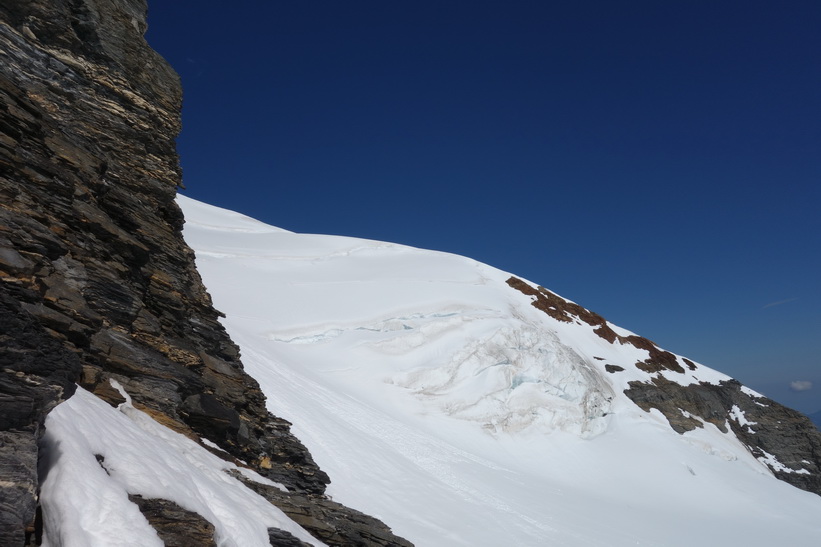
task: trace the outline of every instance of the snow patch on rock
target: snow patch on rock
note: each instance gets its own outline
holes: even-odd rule
[[[127,498],[129,494],[169,500],[190,511],[196,512],[215,526],[215,539],[218,545],[226,547],[269,546],[268,528],[282,529],[313,545],[323,545],[283,513],[226,472],[235,469],[256,481],[265,480],[215,456],[192,440],[163,426],[127,402],[115,409],[78,386],[75,395],[50,413],[47,419],[42,452],[45,456],[41,492],[45,530],[45,545],[120,546],[163,546],[162,542],[136,505]],[[117,383],[116,388],[127,395]]]

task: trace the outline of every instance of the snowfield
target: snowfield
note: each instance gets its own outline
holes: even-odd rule
[[[327,492],[336,500],[376,516],[418,546],[660,545],[817,545],[821,534],[821,497],[780,482],[733,437],[710,425],[679,436],[659,412],[645,413],[622,394],[628,382],[650,377],[632,365],[648,353],[629,345],[611,344],[593,333],[590,325],[558,322],[530,305],[532,299],[505,284],[510,274],[460,256],[353,238],[292,233],[180,196],[186,219],[184,236],[197,255],[197,265],[231,336],[240,345],[246,370],[260,382],[272,412],[294,422],[294,431],[333,480]],[[716,382],[729,377],[699,365],[683,374],[664,372],[670,380]],[[605,373],[604,363],[625,367],[624,373]]]
[[[183,236],[196,253],[197,266],[231,337],[240,345],[245,369],[259,381],[273,413],[294,423],[293,430],[332,479],[328,492],[335,500],[378,517],[417,546],[626,546],[761,545],[817,546],[821,537],[821,498],[775,479],[735,438],[711,425],[679,436],[659,411],[643,412],[622,393],[630,381],[650,378],[633,364],[648,357],[648,351],[602,339],[585,322],[559,322],[531,305],[533,298],[506,285],[510,274],[463,257],[363,239],[293,233],[181,196],[177,199],[187,218]],[[49,415],[48,440],[65,447],[68,463],[47,477],[43,497],[64,518],[79,519],[63,490],[107,492],[122,504],[125,492],[166,497],[201,513],[216,525],[222,545],[267,545],[266,526],[284,527],[304,539],[306,533],[271,506],[256,507],[252,494],[240,494],[222,468],[229,465],[127,406],[117,411],[81,391]],[[179,488],[128,462],[159,453],[151,468],[165,466],[184,477],[188,488]],[[700,364],[682,374],[664,371],[666,378],[682,383],[715,382],[729,378]],[[116,526],[142,526],[137,510],[130,523],[95,522],[98,532],[117,534]],[[261,520],[259,526],[241,524],[230,508]],[[76,476],[86,467],[95,468],[95,478],[82,485]],[[109,478],[94,458],[94,452],[104,456]],[[625,368],[616,374],[605,372],[606,364]],[[69,545],[107,545],[90,540]],[[608,324],[620,336],[633,334]],[[152,537],[142,527],[135,537]],[[745,424],[741,411],[731,418]]]

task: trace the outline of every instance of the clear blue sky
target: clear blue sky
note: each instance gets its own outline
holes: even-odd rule
[[[821,409],[821,2],[815,1],[431,1],[149,1],[149,42],[178,70],[184,85],[183,132],[178,140],[188,196],[238,211],[292,231],[359,236],[463,254],[535,281],[674,351],[720,370],[782,402],[809,413]]]

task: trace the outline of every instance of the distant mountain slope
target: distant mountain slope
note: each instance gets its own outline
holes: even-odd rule
[[[328,491],[335,499],[375,515],[416,545],[693,545],[698,544],[815,545],[821,534],[821,497],[775,479],[773,474],[811,491],[818,485],[820,435],[806,418],[763,397],[714,370],[667,351],[538,286],[465,257],[352,238],[289,233],[231,212],[179,197],[186,219],[184,237],[196,252],[198,268],[233,339],[239,344],[247,370],[258,380],[272,411],[294,422],[293,430],[333,479]]]

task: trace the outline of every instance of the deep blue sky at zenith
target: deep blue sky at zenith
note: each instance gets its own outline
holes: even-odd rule
[[[720,370],[805,413],[821,409],[821,30],[821,2],[814,1],[429,1],[173,1],[149,0],[149,41],[180,73],[184,88],[183,131],[178,141],[187,196],[238,211],[292,231],[365,237],[463,254],[535,281],[672,350]],[[811,381],[813,388],[796,391],[790,383]]]

